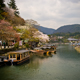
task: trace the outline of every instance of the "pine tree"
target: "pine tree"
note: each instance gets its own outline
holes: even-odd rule
[[[0,8],[5,7],[4,0],[0,0]]]
[[[19,12],[17,7],[16,4],[15,0],[10,0],[10,2],[8,4],[9,8],[11,8],[15,10],[14,14],[17,16],[19,15]]]
[[[10,2],[8,4],[9,8],[11,8],[15,10],[17,10],[17,7],[15,3],[15,0],[10,0]]]
[[[5,7],[4,0],[0,0],[0,19],[3,19],[2,13],[5,11],[1,8]]]

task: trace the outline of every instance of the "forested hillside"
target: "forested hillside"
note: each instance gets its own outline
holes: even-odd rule
[[[6,0],[0,0],[0,20],[4,20],[9,22],[10,24],[14,26],[19,25],[24,25],[25,22],[24,19],[19,16],[19,11],[16,5],[16,4],[15,0],[10,0],[9,4],[8,2],[8,7],[6,6],[5,1]]]
[[[55,29],[43,27],[44,26],[38,26],[36,25],[33,27],[37,28],[37,29],[45,34],[49,34],[47,35],[52,34],[53,34],[55,30]]]
[[[71,25],[66,25],[61,27],[57,29],[54,33],[69,33],[70,32],[71,33],[80,32],[80,24],[75,24]]]

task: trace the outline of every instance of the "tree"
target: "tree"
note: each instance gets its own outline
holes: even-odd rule
[[[2,40],[2,42],[5,41],[7,42],[12,39],[14,40],[14,39],[18,40],[17,39],[19,40],[19,36],[10,24],[9,22],[2,20],[0,22],[0,40]]]
[[[0,0],[0,8],[5,7],[4,0]]]
[[[5,7],[4,0],[0,0],[0,19],[3,19],[3,15],[2,17],[1,13],[4,12],[3,7]]]
[[[10,9],[11,8],[15,10],[17,10],[17,6],[16,5],[15,0],[11,0],[9,1],[11,2],[7,3]]]
[[[14,14],[17,16],[19,15],[19,12],[15,2],[15,0],[10,0],[10,2],[8,4],[9,8],[11,8],[15,10]]]
[[[38,30],[34,28],[30,28],[30,29],[24,31],[24,32],[21,37],[23,38],[21,39],[26,39],[27,37],[30,41],[31,40],[35,37],[33,37],[35,32]]]
[[[28,31],[30,30],[25,30],[23,34],[21,36],[22,39],[24,40],[28,38],[29,39],[30,32]]]
[[[31,48],[33,48],[33,46],[36,46],[39,41],[39,39],[34,37],[34,33],[38,30],[36,29],[32,27],[33,28],[29,28],[29,29],[24,31],[24,32],[21,36],[22,39],[24,40],[28,40],[28,43],[26,43],[30,45],[28,46]]]
[[[14,16],[12,19],[12,23],[14,26],[19,25],[24,25],[25,23],[24,19],[20,17]]]
[[[29,27],[28,28],[34,27],[35,25],[39,25],[37,21],[31,19],[27,19],[26,21],[25,19],[25,25]]]

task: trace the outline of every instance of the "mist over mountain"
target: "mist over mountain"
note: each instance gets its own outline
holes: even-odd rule
[[[70,32],[71,33],[80,32],[80,24],[74,24],[72,25],[67,25],[59,27],[58,29],[53,32],[55,33],[69,33]]]

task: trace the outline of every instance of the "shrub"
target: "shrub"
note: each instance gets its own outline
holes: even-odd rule
[[[0,19],[3,19],[2,15],[0,13]]]
[[[26,48],[29,48],[29,44],[25,44]]]
[[[16,49],[19,48],[19,43],[18,42],[14,44],[14,48]]]

